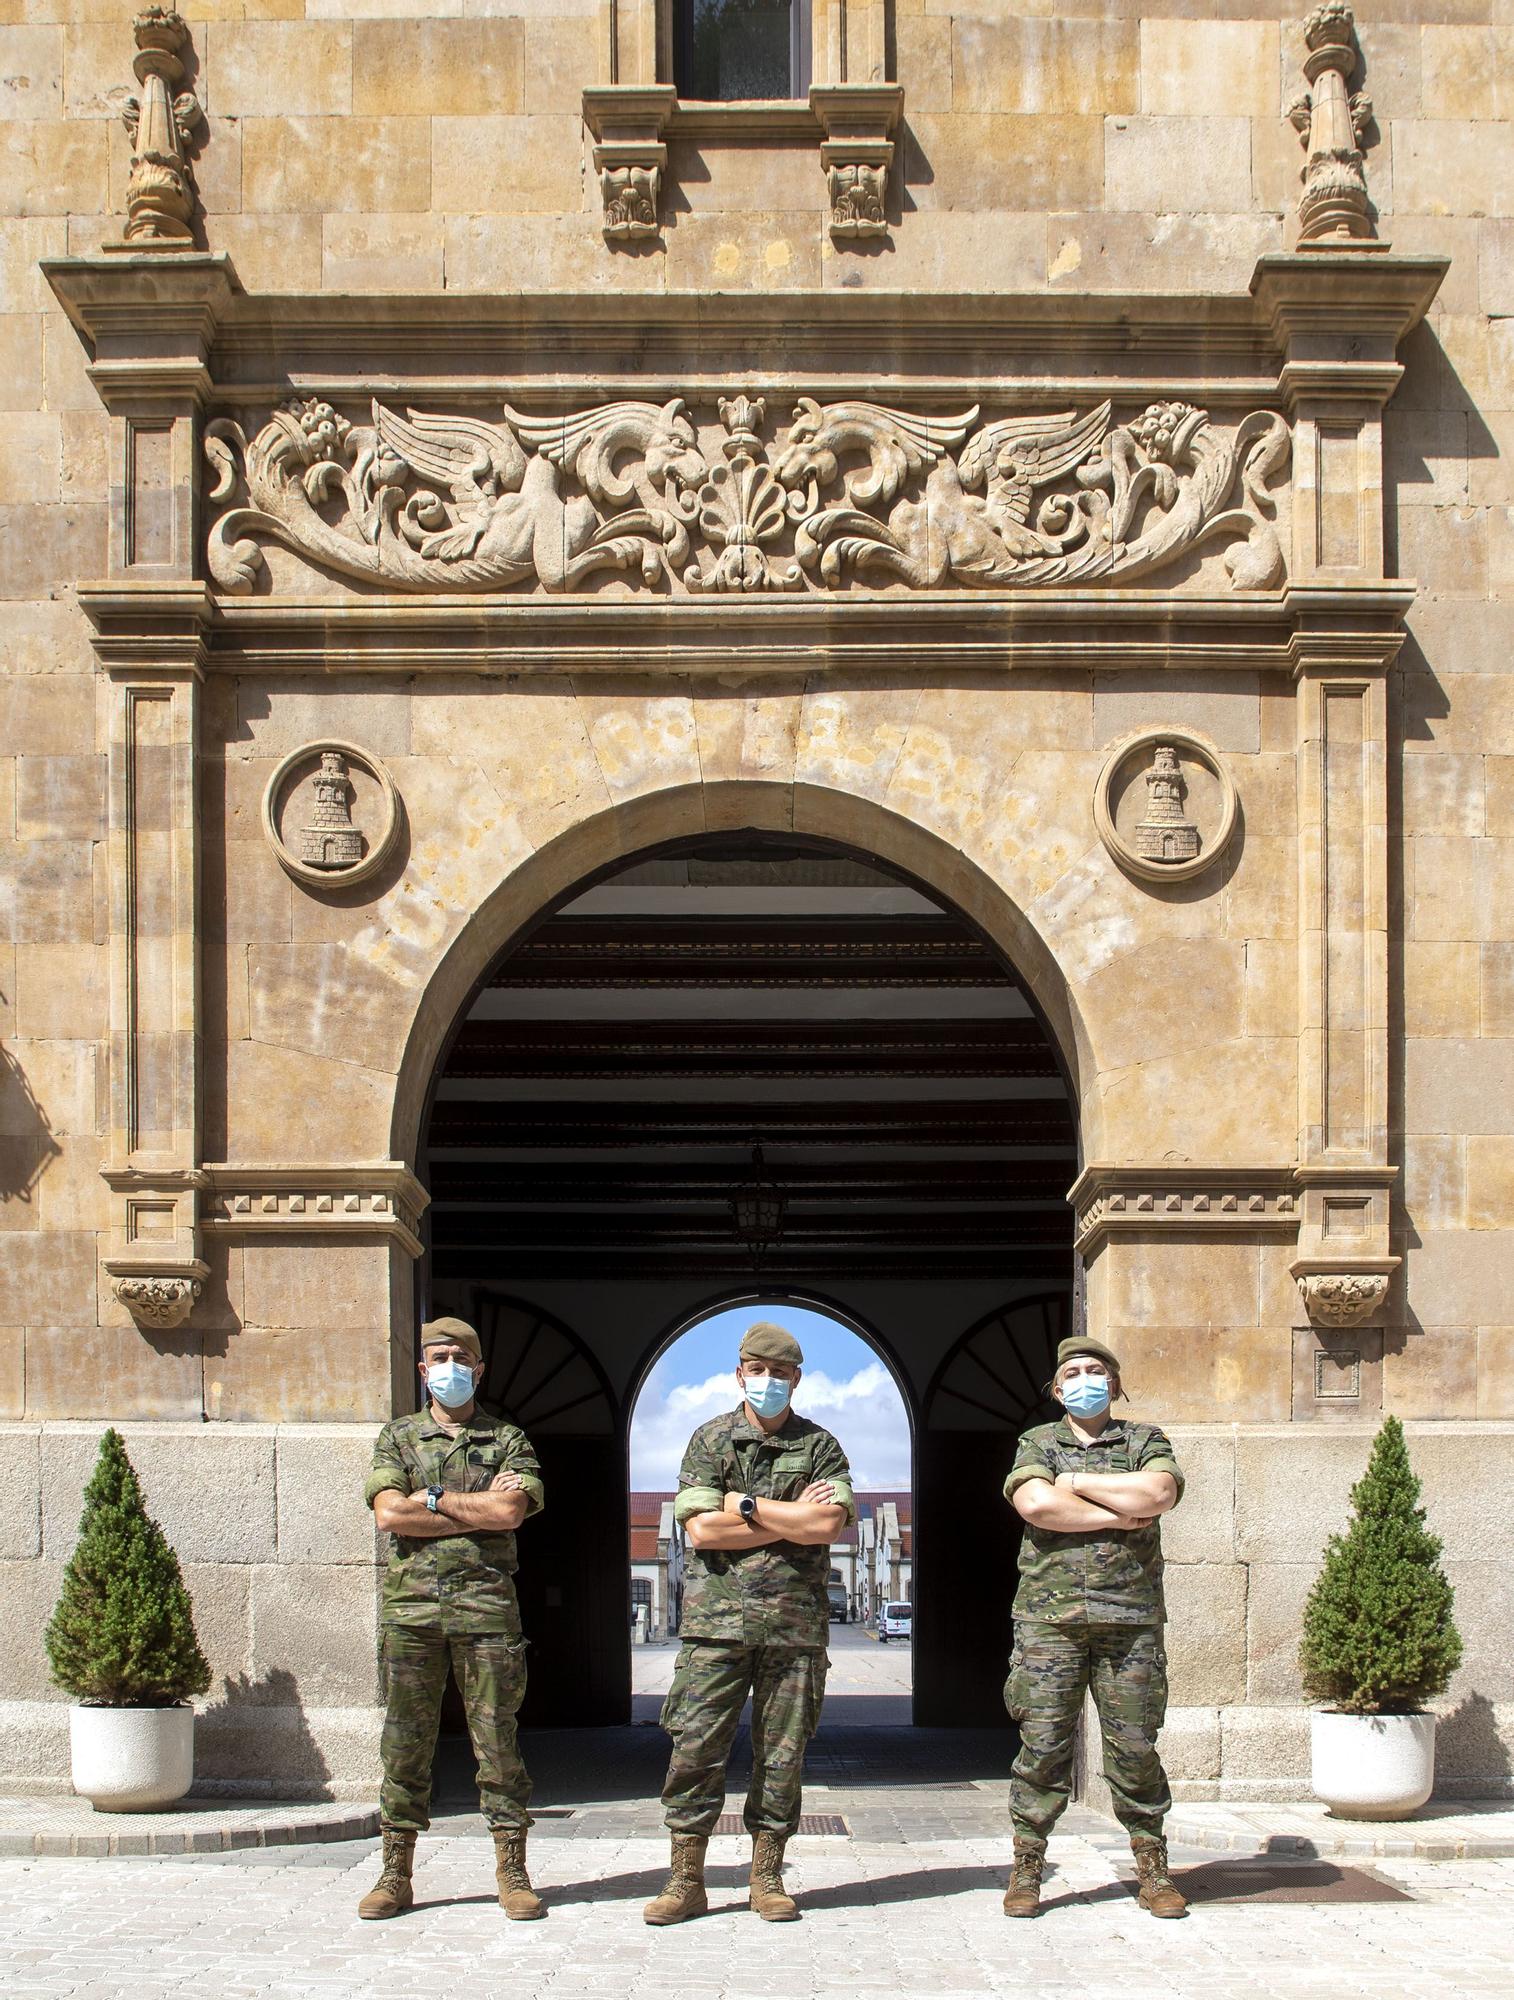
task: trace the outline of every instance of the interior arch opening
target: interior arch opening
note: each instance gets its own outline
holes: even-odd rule
[[[432,1195],[421,1276],[423,1314],[454,1310],[477,1317],[490,1355],[489,1385],[508,1409],[529,1386],[546,1418],[537,1437],[550,1504],[522,1541],[521,1600],[532,1647],[528,1723],[620,1723],[631,1718],[628,1433],[637,1392],[667,1338],[722,1300],[811,1297],[870,1333],[901,1387],[915,1437],[914,1720],[999,1725],[1017,1523],[999,1493],[1019,1426],[1008,1411],[965,1425],[944,1364],[965,1335],[1001,1315],[1009,1342],[1043,1340],[1048,1312],[1019,1313],[1023,1302],[1047,1299],[1068,1324],[1076,1310],[1068,1189],[1078,1169],[1074,1104],[1059,1051],[1026,983],[973,920],[927,885],[840,843],[753,830],[701,836],[640,853],[575,886],[512,941],[475,990],[438,1065],[417,1166]],[[493,1344],[524,1341],[537,1360],[496,1362]]]
[[[633,1712],[636,1722],[654,1722],[670,1683],[681,1628],[687,1548],[672,1511],[683,1450],[695,1427],[738,1406],[734,1367],[742,1334],[756,1319],[776,1320],[794,1334],[806,1357],[793,1408],[836,1435],[850,1462],[857,1516],[830,1547],[827,1580],[831,1663],[826,1714],[856,1726],[898,1726],[910,1720],[913,1571],[912,1445],[909,1403],[880,1342],[868,1337],[851,1316],[810,1299],[758,1290],[753,1296],[703,1309],[662,1347],[637,1391],[629,1428]]]

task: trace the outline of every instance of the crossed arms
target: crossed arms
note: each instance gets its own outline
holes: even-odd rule
[[[720,1507],[689,1513],[682,1524],[692,1546],[704,1550],[744,1550],[785,1542],[810,1545],[831,1543],[849,1519],[848,1507],[834,1496],[835,1490],[830,1480],[821,1479],[806,1487],[797,1500],[781,1501],[758,1496],[756,1513],[749,1524],[739,1513],[740,1492],[727,1491]]]
[[[1057,1532],[1084,1533],[1099,1531],[1127,1532],[1146,1527],[1176,1504],[1180,1492],[1176,1478],[1167,1471],[1157,1469],[1119,1474],[1059,1473],[1054,1481],[1038,1474],[1015,1484],[1010,1498],[1015,1511],[1028,1523]]]
[[[477,1532],[499,1533],[515,1529],[525,1519],[531,1499],[518,1472],[502,1469],[483,1492],[441,1492],[435,1514],[427,1508],[425,1491],[406,1493],[384,1488],[374,1496],[373,1511],[379,1529],[411,1539],[437,1539]]]

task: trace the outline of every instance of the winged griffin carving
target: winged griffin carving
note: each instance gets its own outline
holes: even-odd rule
[[[1186,402],[1159,403],[1118,424],[1107,401],[1088,411],[981,418],[978,405],[945,417],[858,400],[826,403],[802,396],[786,431],[764,446],[765,398],[742,395],[719,403],[721,424],[698,425],[687,401],[612,401],[564,416],[528,416],[505,403],[501,420],[371,407],[371,423],[354,425],[328,403],[307,397],[275,411],[251,439],[230,419],[208,426],[205,450],[216,474],[209,499],[226,505],[209,532],[210,574],[225,591],[251,592],[266,567],[261,544],[276,542],[325,568],[407,591],[482,591],[526,585],[554,594],[594,588],[598,572],[629,572],[632,583],[682,593],[885,587],[1012,589],[1134,582],[1212,541],[1222,541],[1233,587],[1269,590],[1285,573],[1273,497],[1292,448],[1287,425],[1273,412],[1254,412],[1227,432]]]

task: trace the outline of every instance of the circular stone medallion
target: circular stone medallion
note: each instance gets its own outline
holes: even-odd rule
[[[1202,872],[1220,858],[1234,829],[1237,810],[1236,789],[1214,745],[1188,730],[1157,726],[1126,737],[1112,748],[1098,780],[1094,799],[1095,819],[1102,841],[1124,870],[1146,882],[1162,883],[1186,880]]]
[[[399,831],[399,796],[383,763],[355,745],[334,739],[309,742],[286,756],[273,773],[263,794],[262,815],[264,834],[282,866],[294,879],[311,888],[346,888],[372,878],[390,855]]]

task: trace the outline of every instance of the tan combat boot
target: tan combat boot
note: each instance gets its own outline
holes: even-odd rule
[[[358,1913],[361,1919],[372,1920],[394,1917],[413,1906],[412,1867],[417,1836],[414,1831],[402,1831],[385,1828],[383,1832],[382,1869],[376,1886],[360,1901]]]
[[[1004,1915],[1014,1918],[1032,1918],[1038,1914],[1046,1849],[1045,1843],[1016,1836],[1014,1843],[1014,1866],[1003,1900]]]
[[[493,1832],[496,1855],[496,1880],[500,1905],[510,1920],[530,1920],[545,1917],[545,1906],[533,1889],[526,1868],[526,1852],[527,1836],[525,1830],[495,1828]]]
[[[1166,1840],[1159,1837],[1131,1837],[1131,1847],[1137,1863],[1139,1879],[1138,1903],[1157,1918],[1181,1918],[1187,1913],[1187,1901],[1169,1877]]]
[[[796,1902],[784,1891],[782,1877],[785,1838],[764,1830],[755,1834],[749,1885],[749,1905],[765,1921],[787,1922],[797,1919],[800,1913]]]
[[[671,1869],[668,1881],[658,1896],[644,1906],[644,1922],[653,1925],[672,1925],[707,1912],[708,1904],[704,1881],[704,1868],[707,1836],[675,1833],[671,1837]]]

